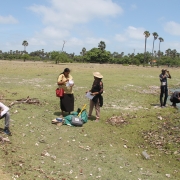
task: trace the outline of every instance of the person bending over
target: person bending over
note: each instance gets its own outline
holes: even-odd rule
[[[9,129],[10,121],[10,119],[9,108],[2,103],[0,101],[0,119],[6,118],[5,119],[5,124],[4,133],[8,134],[6,135],[11,135],[11,133]]]
[[[179,91],[175,91],[171,96],[170,101],[172,102],[172,106],[176,107],[176,103],[180,103],[180,92]]]

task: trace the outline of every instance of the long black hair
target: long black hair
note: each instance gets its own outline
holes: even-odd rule
[[[70,69],[69,68],[65,68],[63,72],[59,74],[59,76],[58,77],[62,74],[64,74],[66,72],[70,72]],[[58,79],[58,78],[57,78],[57,79]]]
[[[70,69],[69,68],[65,68],[63,72],[64,75],[64,72],[70,72]],[[62,73],[61,72],[61,74],[62,74]]]
[[[60,75],[65,73],[66,72],[70,72],[70,69],[69,68],[65,68],[63,72],[58,75]]]

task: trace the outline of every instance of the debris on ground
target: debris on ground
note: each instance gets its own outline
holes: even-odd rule
[[[26,98],[19,99],[13,102],[8,105],[10,107],[14,105],[15,104],[25,103],[32,104],[40,104],[40,101],[36,98],[30,98],[29,96]]]
[[[179,124],[176,125],[170,122],[164,122],[160,127],[159,125],[157,130],[142,131],[142,135],[145,141],[149,143],[151,147],[152,147],[164,152],[165,154],[169,154],[180,155],[180,151],[179,146],[180,142],[180,138],[179,131],[180,133],[180,128]]]
[[[107,119],[106,123],[108,123],[112,125],[120,126],[121,125],[129,123],[125,120],[125,118],[121,116],[112,116],[111,118]]]
[[[2,141],[2,143],[6,142],[10,142],[9,138],[8,137],[4,138],[5,137],[0,136],[0,141]]]
[[[140,93],[149,94],[155,94],[155,95],[160,93],[160,87],[158,86],[149,86],[148,89],[139,90],[138,92]]]

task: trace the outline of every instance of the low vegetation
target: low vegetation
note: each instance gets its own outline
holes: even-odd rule
[[[76,179],[83,180],[99,179],[106,180],[116,180],[120,179],[135,180],[149,180],[180,179],[180,114],[179,110],[171,107],[169,100],[167,108],[159,108],[159,75],[162,67],[125,66],[114,64],[69,63],[57,64],[50,62],[37,62],[5,61],[1,60],[0,65],[1,69],[0,94],[1,101],[7,105],[20,99],[29,97],[30,98],[40,100],[35,104],[21,103],[13,104],[10,109],[11,117],[11,130],[13,135],[9,137],[10,142],[5,142],[0,144],[1,149],[0,154],[1,169],[0,174],[6,175],[6,179],[35,180],[47,179],[52,180],[72,180]],[[60,115],[59,104],[59,100],[55,95],[57,76],[68,66],[75,81],[74,91],[75,101],[75,110],[87,103],[87,112],[89,106],[88,101],[85,97],[85,92],[90,88],[93,81],[93,77],[92,72],[99,71],[104,76],[103,80],[104,84],[104,105],[101,110],[101,117],[100,122],[94,122],[95,117],[93,117],[85,124],[81,127],[58,126],[50,123],[52,120]],[[180,86],[180,79],[179,68],[169,68],[172,78],[169,82],[169,89],[173,90]],[[145,159],[142,155],[142,151],[146,151],[151,159]],[[1,121],[0,129],[5,123]],[[2,132],[0,136],[6,137]]]

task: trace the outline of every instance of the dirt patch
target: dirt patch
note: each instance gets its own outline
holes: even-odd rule
[[[160,93],[160,87],[158,86],[149,86],[148,89],[139,90],[136,92],[147,94],[155,94],[155,95]]]
[[[108,123],[112,125],[119,126],[124,125],[129,123],[121,116],[113,116],[107,120],[106,123]]]

